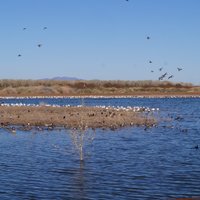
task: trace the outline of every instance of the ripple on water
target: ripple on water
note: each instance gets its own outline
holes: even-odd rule
[[[68,130],[59,131],[29,132],[22,132],[18,131],[13,135],[0,128],[0,178],[1,182],[0,187],[0,195],[1,199],[121,199],[159,199],[157,200],[185,197],[200,196],[200,150],[194,148],[196,144],[200,146],[200,123],[197,122],[200,117],[200,103],[198,99],[132,99],[128,99],[86,99],[85,103],[91,105],[137,106],[158,107],[160,108],[159,114],[161,117],[172,116],[171,120],[160,123],[157,127],[153,127],[144,131],[144,127],[133,127],[114,131],[106,130],[97,130],[95,139],[91,145],[88,145],[85,154],[85,162],[80,163],[74,149]],[[60,101],[44,99],[44,101],[50,104],[80,104],[79,99],[73,100],[60,99]],[[40,100],[19,100],[18,98],[17,103],[36,103]],[[182,116],[183,120],[175,120],[178,116]],[[14,100],[4,100],[10,103],[15,103]],[[180,131],[187,128],[187,132]]]

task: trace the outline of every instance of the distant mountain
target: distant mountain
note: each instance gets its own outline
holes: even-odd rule
[[[64,76],[62,77],[58,76],[58,77],[49,78],[45,78],[41,80],[83,80],[75,77],[68,77]]]

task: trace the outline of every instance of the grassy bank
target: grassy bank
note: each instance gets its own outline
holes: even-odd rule
[[[45,80],[0,80],[0,96],[67,96],[90,95],[151,95],[200,95],[200,86],[195,86],[189,83],[175,83],[167,81],[100,81],[96,80],[86,81],[67,81]]]

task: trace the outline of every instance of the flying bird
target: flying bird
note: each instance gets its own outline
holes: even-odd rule
[[[150,59],[149,61],[150,65],[152,62]]]
[[[159,67],[159,71],[162,71],[163,67],[161,67],[160,69]]]
[[[28,29],[24,27],[23,30],[24,30]]]
[[[155,71],[151,70],[152,73]]]
[[[149,38],[151,37],[147,36],[147,40],[151,39]]]
[[[18,53],[18,57],[21,57],[23,55],[19,54]]]
[[[41,44],[36,45],[39,47],[40,47],[43,45]]]
[[[174,77],[175,76],[171,75],[167,78],[170,79]]]
[[[177,67],[178,71],[184,70],[181,68]]]
[[[158,78],[159,80],[163,80],[163,77],[164,79],[167,74],[167,72],[165,73]]]
[[[162,75],[163,77],[164,78],[167,74],[167,72]]]
[[[43,30],[46,30],[47,28],[48,27],[44,27]]]

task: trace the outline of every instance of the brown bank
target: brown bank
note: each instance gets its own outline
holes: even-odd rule
[[[138,81],[130,81],[110,80],[106,81],[96,80],[76,80],[72,81],[50,80],[0,80],[0,97],[6,97],[10,96],[14,97],[33,96],[148,96],[200,96],[200,86],[196,86],[189,83],[180,83],[165,81],[154,81],[150,80]]]
[[[148,117],[142,112],[135,112],[132,110],[127,110],[111,108],[91,107],[58,107],[44,106],[34,107],[24,106],[20,107],[14,106],[0,106],[0,124],[2,128],[17,125],[24,128],[24,130],[29,129],[34,126],[53,128],[55,127],[76,128],[90,128],[115,129],[123,127],[138,125],[143,125],[147,127],[154,125],[156,121],[153,117]]]

